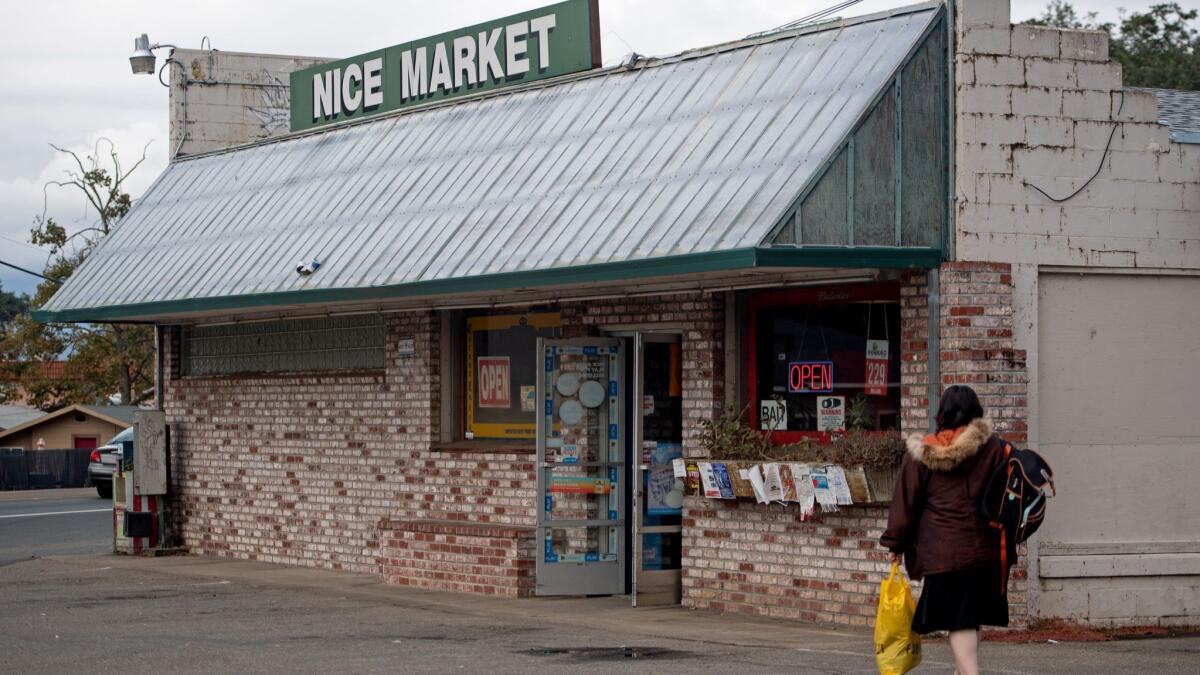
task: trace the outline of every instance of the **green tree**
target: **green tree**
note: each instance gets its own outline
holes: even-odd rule
[[[19,295],[4,290],[0,284],[0,330],[7,332],[9,322],[18,316],[28,311],[29,299],[26,295]]]
[[[1023,22],[1028,24],[1103,30],[1110,34],[1110,57],[1122,64],[1124,85],[1131,86],[1192,90],[1200,89],[1200,33],[1190,25],[1200,14],[1196,9],[1186,10],[1177,2],[1158,3],[1150,6],[1146,12],[1121,13],[1119,24],[1098,23],[1094,11],[1080,18],[1072,4],[1063,0],[1051,0],[1043,11],[1042,16]]]
[[[26,311],[12,319],[0,342],[5,384],[0,387],[0,396],[7,400],[22,392],[30,404],[43,409],[79,403],[104,403],[115,397],[123,405],[137,404],[152,395],[154,346],[152,328],[142,325],[120,324],[43,324],[33,321]],[[44,305],[130,209],[132,202],[124,183],[146,159],[145,147],[140,159],[128,168],[123,166],[112,142],[101,138],[91,154],[81,158],[76,152],[51,145],[56,151],[70,157],[76,166],[66,172],[66,180],[48,182],[45,188],[76,190],[83,195],[88,212],[95,220],[72,232],[44,212],[35,218],[30,241],[49,250],[44,272],[46,280],[39,284],[28,306],[36,308]],[[42,364],[66,359],[62,374],[47,371]]]

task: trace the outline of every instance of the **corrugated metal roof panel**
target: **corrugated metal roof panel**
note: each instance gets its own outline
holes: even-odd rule
[[[44,308],[49,315],[83,309],[302,291],[378,287],[758,247],[934,20],[936,7],[927,6],[811,30],[684,54],[634,67],[528,87],[178,161],[171,164],[108,238]],[[298,261],[319,257],[321,270],[306,278],[295,273]]]

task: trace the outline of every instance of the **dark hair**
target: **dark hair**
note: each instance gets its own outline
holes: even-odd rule
[[[983,417],[984,412],[976,393],[971,387],[963,385],[953,385],[946,389],[941,397],[936,419],[937,430],[955,429],[965,425],[976,419]]]

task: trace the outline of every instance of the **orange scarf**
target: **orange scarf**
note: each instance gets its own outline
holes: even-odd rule
[[[949,429],[943,430],[934,434],[928,434],[921,440],[925,444],[931,446],[948,447],[967,429],[967,425],[954,429]]]

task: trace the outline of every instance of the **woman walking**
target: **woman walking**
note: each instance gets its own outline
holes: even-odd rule
[[[980,514],[980,497],[994,470],[1004,462],[1003,442],[992,432],[976,393],[970,387],[959,385],[948,387],[940,401],[935,434],[910,437],[881,544],[890,551],[892,561],[903,560],[911,578],[925,581],[913,620],[913,630],[920,634],[948,630],[958,675],[978,674],[978,643],[980,626],[1008,626],[1007,572],[997,531],[988,527]]]

